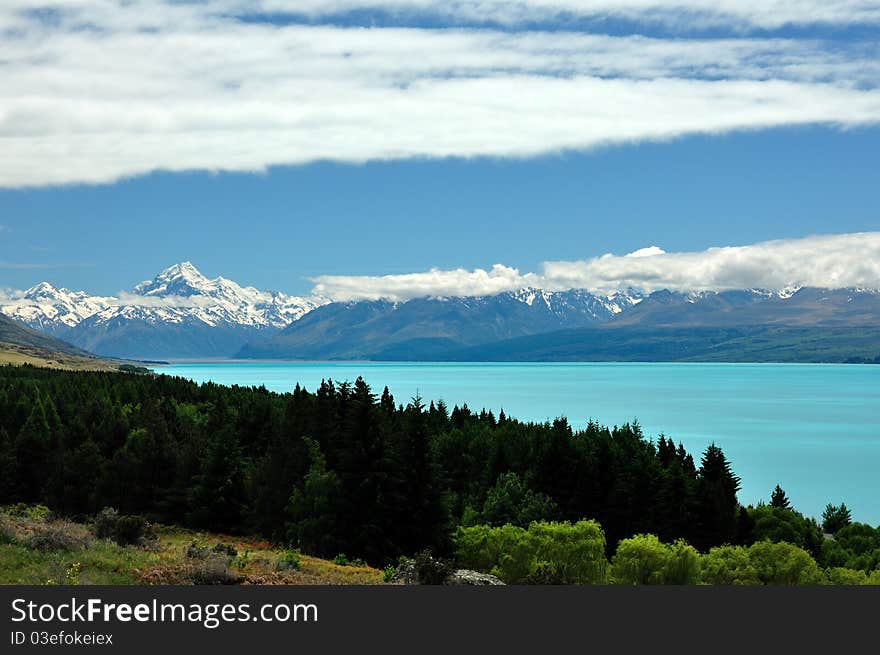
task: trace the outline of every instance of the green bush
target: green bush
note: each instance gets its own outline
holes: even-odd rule
[[[580,521],[574,524],[566,522],[534,522],[526,529],[511,525],[496,527],[482,525],[460,528],[455,538],[456,557],[460,566],[465,568],[491,573],[509,584],[526,583],[537,580],[558,579],[561,583],[570,584],[576,583],[587,584],[605,582],[607,563],[604,552],[605,544],[604,533],[595,521]]]
[[[5,513],[12,517],[25,518],[35,521],[45,521],[51,519],[54,515],[52,511],[44,505],[38,504],[34,505],[30,505],[26,503],[16,503],[4,508]]]
[[[536,564],[530,573],[536,571],[538,562],[545,562],[555,566],[563,584],[598,584],[606,582],[607,564],[605,553],[605,536],[599,524],[594,521],[580,521],[573,524],[566,522],[535,522],[529,525],[527,535],[535,554]]]
[[[111,507],[106,507],[97,514],[93,523],[93,533],[100,539],[109,539],[122,546],[140,544],[146,539],[151,537],[148,523],[143,517],[135,515],[120,515],[117,510]]]
[[[756,585],[761,584],[757,573],[752,565],[747,548],[740,546],[722,546],[713,548],[701,558],[701,576],[704,583],[714,585]]]
[[[383,574],[383,581],[389,584],[394,577],[397,571],[396,567],[389,565],[384,569]]]
[[[277,564],[277,568],[280,570],[299,570],[301,565],[300,550],[288,548],[279,558]]]
[[[702,563],[701,555],[696,549],[682,540],[678,540],[669,546],[670,555],[665,574],[665,584],[680,585],[691,585],[699,583]]]
[[[859,571],[838,567],[826,569],[826,574],[830,583],[834,585],[845,586],[856,586],[868,584],[868,575],[863,571]]]
[[[53,513],[49,508],[43,505],[38,504],[30,506],[25,509],[25,516],[34,521],[46,521],[53,518]]]
[[[655,585],[664,584],[667,569],[670,561],[671,555],[669,547],[652,534],[640,534],[620,542],[612,561],[612,576],[615,583],[635,585]]]
[[[122,515],[118,517],[115,528],[114,539],[118,545],[128,545],[139,544],[145,536],[147,532],[147,521],[142,517],[134,515]]]
[[[339,566],[348,566],[350,563],[346,555],[341,553],[334,558],[333,563]]]
[[[749,559],[761,583],[767,585],[808,585],[823,584],[826,580],[825,576],[814,559],[804,550],[794,545],[785,542],[777,543],[762,541],[749,547]]]
[[[93,530],[97,538],[102,539],[115,539],[116,524],[119,517],[118,511],[114,508],[110,507],[105,507],[97,514],[93,523]]]

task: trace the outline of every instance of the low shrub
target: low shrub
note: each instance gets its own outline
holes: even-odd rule
[[[118,545],[130,545],[141,544],[146,536],[148,527],[146,520],[142,517],[134,515],[123,515],[118,517],[116,524],[114,539]]]
[[[211,550],[215,553],[225,555],[231,558],[234,558],[238,556],[238,552],[236,548],[231,544],[223,542],[218,542]]]
[[[831,584],[842,586],[859,586],[868,584],[868,576],[864,571],[858,570],[853,570],[839,567],[835,567],[826,570],[826,574]]]
[[[750,561],[756,572],[759,580],[766,585],[809,585],[822,584],[827,581],[824,574],[810,554],[796,546],[785,542],[775,543],[763,541],[754,544],[748,548]]]
[[[397,569],[396,567],[389,565],[384,569],[383,574],[383,582],[390,583],[395,576]]]
[[[348,566],[350,562],[345,554],[339,554],[334,558],[333,563],[339,566]]]
[[[212,551],[208,546],[193,538],[185,549],[185,556],[189,559],[206,559]]]
[[[444,584],[454,570],[452,563],[445,559],[433,556],[433,552],[428,549],[420,552],[414,557],[414,567],[416,576],[419,584],[424,585],[440,585]]]
[[[65,550],[76,550],[88,546],[90,542],[90,536],[86,527],[64,520],[59,520],[42,523],[34,523],[32,532],[26,540],[26,545],[32,548],[44,551]]]
[[[712,548],[707,555],[703,555],[701,563],[701,576],[704,584],[729,586],[734,585],[756,585],[760,584],[757,572],[751,562],[747,547],[726,545]]]
[[[286,549],[278,559],[276,565],[276,569],[281,570],[299,570],[301,565],[300,551],[297,549]]]
[[[250,548],[245,548],[244,552],[235,556],[230,558],[234,566],[241,568],[246,568],[250,564],[251,558],[251,553]],[[235,551],[234,547],[232,550]]]
[[[667,545],[662,543],[654,534],[641,534],[621,541],[612,560],[612,574],[614,581],[619,584],[642,585],[652,585],[665,584],[665,574],[669,561],[670,553]]]
[[[148,523],[143,517],[135,515],[120,515],[117,510],[111,507],[106,507],[97,514],[93,523],[93,530],[97,538],[111,540],[122,546],[129,545],[141,545],[153,538]]]
[[[29,505],[25,503],[17,503],[5,508],[5,513],[12,517],[25,518],[34,521],[45,521],[50,520],[55,517],[53,513],[47,506],[38,504],[36,505]]]
[[[579,521],[575,523],[563,522],[534,522],[526,529],[509,524],[499,527],[484,525],[460,528],[455,537],[456,554],[459,565],[465,568],[492,574],[509,584],[522,584],[534,580],[558,580],[563,584],[600,584],[606,582],[607,562],[605,555],[605,538],[601,528],[595,521]]]
[[[203,558],[194,560],[189,569],[188,577],[195,585],[224,585],[237,583],[240,579],[229,569],[229,558],[224,555],[211,553]]]
[[[4,515],[0,514],[0,544],[12,544],[18,542],[18,535],[12,522]]]
[[[93,530],[97,538],[102,539],[114,539],[117,521],[119,517],[118,511],[114,508],[110,507],[104,507],[96,516],[93,523]]]

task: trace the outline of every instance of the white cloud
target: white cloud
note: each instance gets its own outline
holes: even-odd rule
[[[641,248],[635,251],[628,253],[625,257],[648,257],[658,255],[666,254],[665,251],[657,246],[648,246],[650,247]]]
[[[404,275],[372,276],[323,276],[315,279],[315,292],[337,300],[379,299],[404,300],[426,296],[468,296],[489,295],[530,286],[552,290],[581,288],[602,294],[631,287],[650,292],[659,289],[690,291],[758,288],[776,290],[792,286],[805,286],[829,288],[859,287],[880,289],[880,232],[838,235],[813,236],[799,239],[769,241],[746,246],[716,247],[697,252],[666,253],[654,245],[623,256],[608,254],[587,260],[570,262],[544,262],[540,273],[521,273],[516,269],[497,264],[489,271],[439,270]]]
[[[493,295],[539,282],[533,274],[521,275],[517,269],[497,264],[489,270],[479,269],[468,271],[463,269],[447,270],[432,269],[426,272],[397,275],[375,276],[320,276],[313,279],[315,283],[313,294],[330,298],[337,301],[386,299],[396,301],[404,301],[419,297],[434,296],[448,297],[459,296]]]
[[[519,157],[649,139],[662,140],[689,134],[819,123],[843,127],[880,122],[880,62],[875,47],[785,39],[656,39],[585,34],[452,29],[348,28],[239,22],[222,14],[243,9],[326,11],[358,5],[341,1],[337,3],[215,0],[193,3],[98,0],[7,0],[0,9],[3,83],[0,88],[0,187],[107,182],[156,170],[211,170],[260,171],[271,165],[304,163],[324,159],[352,162],[409,157],[486,156]],[[548,2],[519,2],[518,6],[548,12],[563,5],[589,12],[652,11],[661,5],[707,9],[709,2]],[[762,7],[796,6],[801,17],[826,15],[818,3],[748,2],[750,15],[770,15]],[[847,20],[872,20],[869,2],[831,2]],[[459,2],[455,10],[507,11],[505,2]],[[20,10],[47,6],[66,9],[51,20],[38,19]],[[438,8],[438,2],[380,2],[390,8]],[[725,11],[739,11],[740,1],[724,0]]]

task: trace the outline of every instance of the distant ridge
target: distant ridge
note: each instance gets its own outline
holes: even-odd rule
[[[609,301],[583,291],[549,294],[546,301],[529,305],[517,301],[523,294],[502,294],[485,298],[423,299],[400,304],[378,301],[326,305],[271,338],[249,344],[238,353],[242,358],[313,359],[552,361],[618,360],[623,361],[694,361],[702,358],[714,361],[872,361],[880,355],[880,294],[875,290],[802,288],[773,292],[758,290],[682,293],[661,290],[644,297],[632,294]]]
[[[223,277],[207,278],[189,261],[170,266],[118,298],[95,296],[42,283],[1,302],[0,313],[101,356],[145,360],[228,358],[298,360],[499,360],[588,360],[691,361],[698,359],[740,361],[874,361],[880,354],[875,331],[880,325],[880,291],[869,289],[827,289],[790,287],[773,291],[758,289],[684,292],[661,290],[646,294],[632,288],[605,296],[584,290],[549,291],[532,287],[485,296],[423,297],[406,301],[374,300],[335,302],[317,296],[299,297],[242,286]]]

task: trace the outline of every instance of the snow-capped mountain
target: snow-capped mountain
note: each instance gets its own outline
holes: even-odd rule
[[[189,261],[166,268],[154,278],[137,284],[131,293],[122,293],[117,297],[100,297],[56,287],[44,282],[22,293],[11,294],[0,306],[0,312],[31,327],[60,337],[98,354],[110,356],[143,358],[229,356],[250,339],[265,331],[279,330],[328,301],[322,298],[289,296],[276,291],[261,291],[252,287],[243,287],[223,277],[208,279]]]
[[[240,353],[241,357],[294,359],[351,358],[429,359],[451,348],[492,342],[498,340],[559,330],[604,324],[641,300],[641,295],[632,291],[600,297],[584,290],[548,291],[531,287],[489,296],[416,298],[405,302],[365,301],[350,303],[333,303],[318,309],[278,333],[250,343]]]
[[[90,316],[112,306],[113,298],[91,296],[84,292],[74,292],[64,288],[57,288],[46,281],[22,292],[13,294],[0,305],[0,313],[19,321],[34,329],[54,335],[62,335]]]
[[[568,316],[579,313],[591,316],[598,320],[605,320],[630,308],[643,299],[643,294],[633,289],[613,293],[605,296],[593,294],[585,290],[574,289],[565,291],[550,291],[533,288],[526,288],[513,292],[509,292],[510,297],[529,306],[533,306],[537,303],[544,306],[553,314],[560,316]]]
[[[378,300],[334,302],[316,296],[299,297],[242,286],[223,277],[206,278],[188,261],[170,267],[118,297],[99,297],[43,283],[25,291],[0,296],[0,313],[100,355],[144,359],[252,357],[295,359],[432,359],[477,346],[564,331],[599,328],[606,330],[655,330],[757,326],[844,328],[880,325],[880,291],[867,289],[824,289],[791,287],[775,290],[677,291],[661,290],[646,294],[632,288],[609,294],[595,294],[585,290],[550,291],[531,287],[489,296],[457,297],[424,297],[401,302]]]
[[[228,323],[259,328],[283,328],[317,307],[330,301],[319,298],[290,296],[276,291],[261,291],[252,287],[243,287],[223,277],[209,279],[203,275],[188,261],[166,268],[154,278],[140,283],[133,288],[133,297],[118,307],[100,313],[99,321],[106,322],[121,316],[127,319],[179,323],[195,319],[212,326]]]

